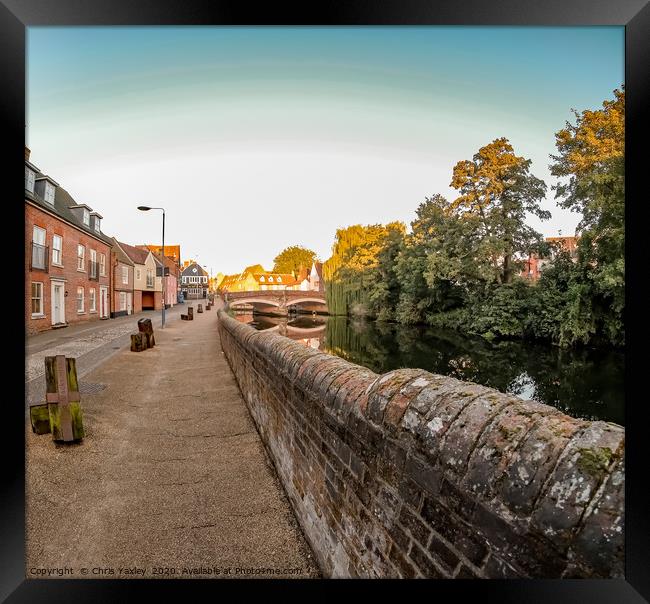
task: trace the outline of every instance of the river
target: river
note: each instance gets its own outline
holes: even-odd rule
[[[235,318],[260,330],[273,330],[313,348],[333,354],[380,373],[403,367],[417,368],[474,382],[527,399],[551,405],[574,417],[586,419],[598,419],[624,425],[624,356],[622,352],[592,349],[566,350],[544,344],[518,341],[488,342],[482,338],[465,336],[454,331],[351,319],[345,317],[299,316],[290,320],[238,312]]]

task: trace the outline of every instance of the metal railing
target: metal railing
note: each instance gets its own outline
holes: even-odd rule
[[[48,271],[49,269],[48,261],[49,257],[49,247],[31,241],[31,253],[30,270],[39,270]]]

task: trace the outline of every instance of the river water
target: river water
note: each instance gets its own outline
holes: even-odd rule
[[[239,312],[235,318],[261,330],[273,330],[313,348],[330,353],[380,373],[403,367],[417,368],[474,382],[521,397],[554,406],[571,416],[586,419],[599,419],[624,425],[624,356],[622,352],[591,349],[565,350],[545,344],[517,341],[491,343],[479,337],[469,337],[454,331],[351,319],[346,317],[299,316],[290,320]]]

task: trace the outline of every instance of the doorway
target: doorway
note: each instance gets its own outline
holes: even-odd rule
[[[52,325],[65,324],[65,319],[64,283],[62,283],[52,282]]]
[[[100,318],[104,318],[108,317],[107,291],[107,288],[103,286],[100,286]]]

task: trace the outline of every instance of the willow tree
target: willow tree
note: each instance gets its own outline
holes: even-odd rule
[[[373,309],[372,297],[379,287],[383,285],[380,268],[381,253],[396,233],[403,233],[405,229],[404,223],[394,222],[387,225],[355,225],[337,230],[331,256],[323,265],[323,274],[328,307],[330,314],[370,314]]]
[[[514,150],[506,138],[500,138],[479,149],[472,159],[458,162],[454,167],[451,186],[459,191],[459,196],[451,203],[450,210],[460,218],[465,217],[476,225],[478,241],[475,261],[484,271],[486,280],[500,284],[510,283],[518,268],[517,257],[526,255],[539,244],[542,236],[525,223],[527,214],[532,214],[543,220],[550,219],[550,212],[541,208],[541,201],[545,198],[546,188],[545,182],[529,173],[531,160],[515,155]]]

